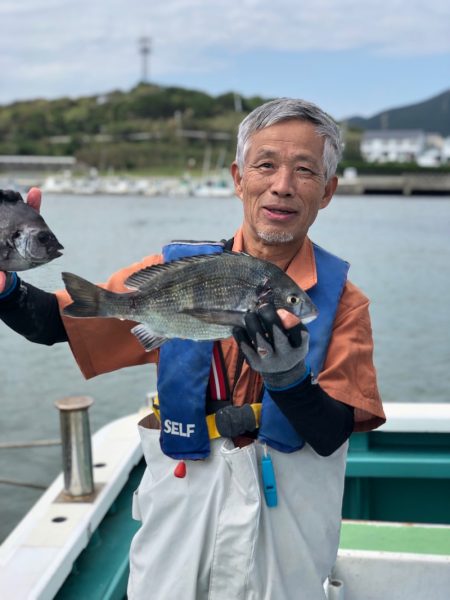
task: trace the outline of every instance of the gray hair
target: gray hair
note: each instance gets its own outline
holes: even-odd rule
[[[300,99],[280,98],[268,102],[254,109],[241,123],[239,127],[237,141],[236,162],[241,173],[243,171],[245,159],[251,137],[255,132],[280,122],[294,119],[313,123],[316,127],[317,134],[324,137],[323,162],[326,182],[335,174],[338,163],[342,155],[342,142],[340,129],[332,118],[315,104]]]

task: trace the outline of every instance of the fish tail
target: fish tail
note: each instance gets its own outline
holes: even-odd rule
[[[63,311],[65,315],[76,317],[105,317],[110,316],[108,309],[108,300],[116,295],[74,274],[63,272],[62,277],[67,290],[73,301],[73,303],[65,307]]]

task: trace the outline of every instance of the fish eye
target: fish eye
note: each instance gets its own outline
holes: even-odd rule
[[[45,244],[49,242],[51,238],[51,236],[49,232],[42,231],[38,233],[37,237],[38,241],[42,244]]]
[[[288,304],[295,305],[300,303],[300,299],[297,295],[293,294],[292,294],[288,296],[287,299]]]

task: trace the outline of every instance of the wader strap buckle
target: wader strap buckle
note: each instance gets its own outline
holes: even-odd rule
[[[216,419],[216,413],[213,414],[205,415],[209,437],[211,439],[216,439],[222,437],[217,426]],[[244,406],[250,408],[253,413],[253,417],[251,423],[255,425],[255,429],[259,428],[262,408],[262,403],[252,403]],[[156,396],[153,401],[153,412],[159,421],[161,420],[158,396]],[[224,402],[225,406],[232,406],[225,402]],[[219,417],[219,427],[220,425],[220,415]],[[247,411],[250,409],[243,409]],[[247,413],[247,419],[249,416]],[[249,427],[250,425],[250,419],[249,422]]]

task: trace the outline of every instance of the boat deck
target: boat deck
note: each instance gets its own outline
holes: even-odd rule
[[[449,600],[450,578],[450,526],[402,523],[364,522],[345,521],[342,527],[340,548],[332,576],[334,581],[338,582],[339,600],[397,600]]]
[[[410,553],[424,555],[443,556],[450,557],[450,527],[437,525],[414,524],[358,521],[352,521],[344,520],[341,531],[340,550],[352,550],[403,553]]]
[[[450,405],[387,405],[388,424],[376,431],[352,436],[347,466],[346,490],[340,548],[333,576],[339,583],[346,600],[449,600],[450,582]],[[145,468],[136,425],[142,413],[117,420],[102,429],[93,436],[93,452],[97,493],[91,502],[61,501],[62,475],[57,479],[0,547],[0,597],[33,600],[78,600],[83,597],[92,600],[120,600],[125,597],[128,572],[128,554],[130,542],[140,523],[131,520],[131,499]]]

